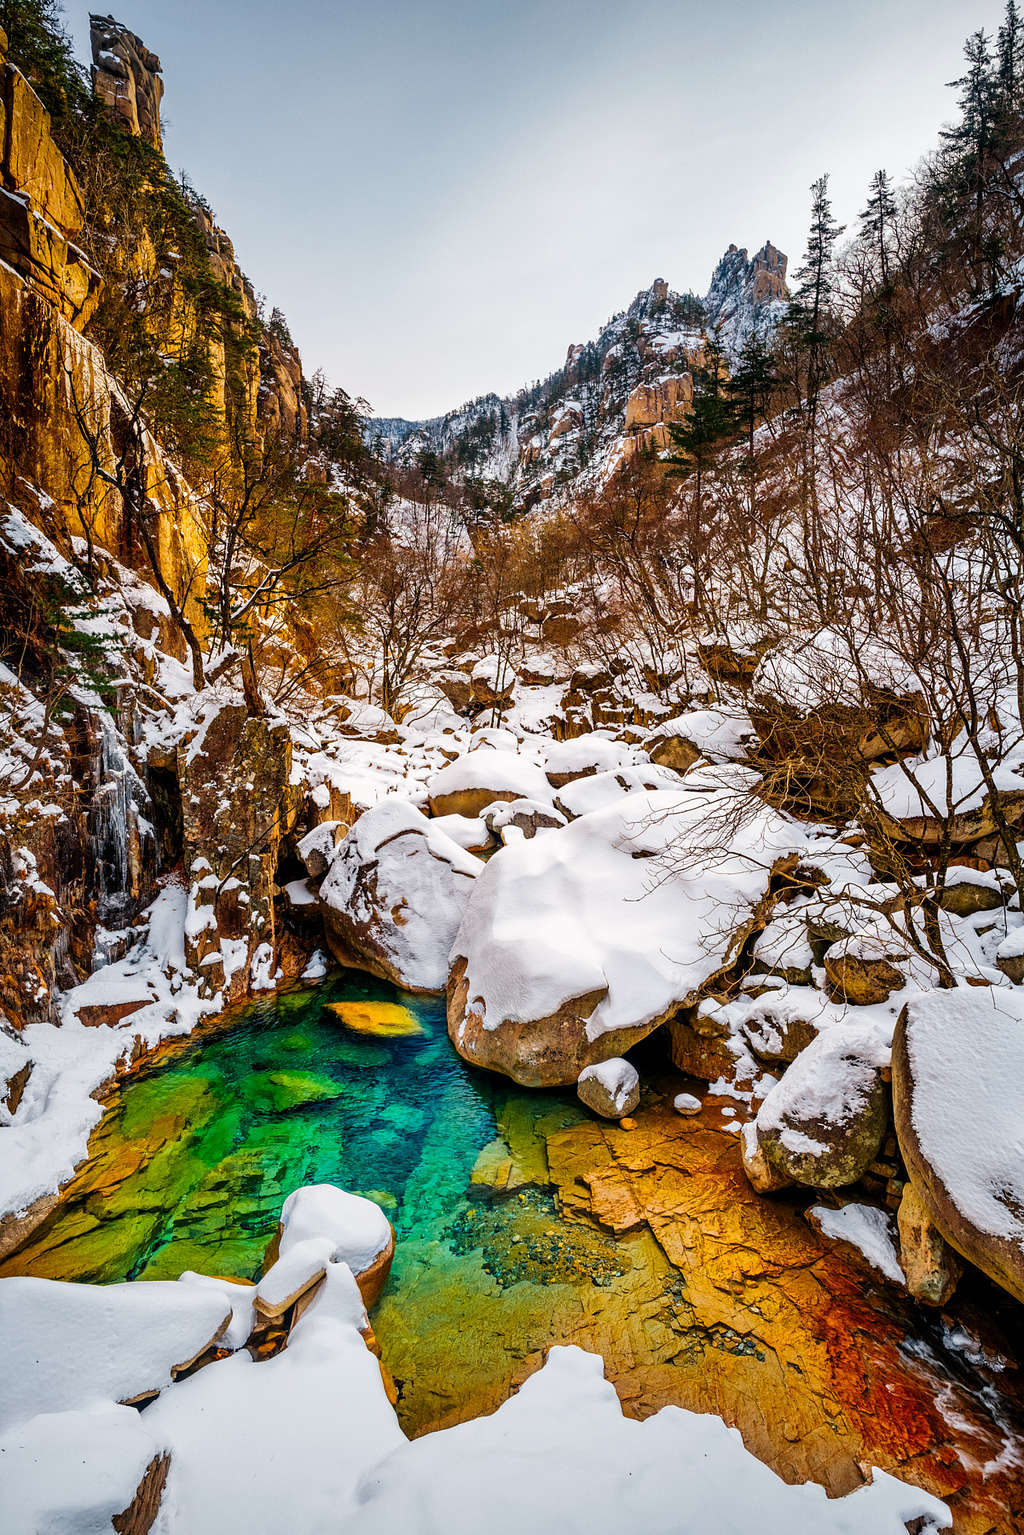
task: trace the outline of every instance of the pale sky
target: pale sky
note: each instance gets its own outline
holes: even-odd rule
[[[383,415],[430,416],[487,391],[510,392],[560,366],[569,343],[585,341],[658,275],[677,289],[705,292],[713,265],[731,241],[754,250],[769,238],[797,265],[805,242],[809,183],[828,170],[838,219],[855,222],[871,174],[881,165],[900,178],[933,146],[955,100],[945,83],[958,75],[966,33],[998,26],[1003,0],[507,0],[290,0],[113,0],[116,15],[160,55],[164,68],[165,151],[208,199],[249,277],[286,315],[308,372],[317,367]],[[81,58],[88,58],[88,5],[65,0],[67,19]]]

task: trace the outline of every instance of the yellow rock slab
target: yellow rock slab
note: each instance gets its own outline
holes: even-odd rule
[[[398,1004],[372,1001],[347,1001],[327,1004],[327,1009],[340,1019],[344,1026],[356,1033],[378,1037],[391,1038],[414,1036],[424,1033],[422,1027],[412,1010]]]

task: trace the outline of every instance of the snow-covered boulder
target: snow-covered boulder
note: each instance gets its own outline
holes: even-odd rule
[[[866,634],[854,638],[828,626],[808,635],[792,637],[763,655],[752,678],[750,714],[764,753],[776,759],[803,759],[815,764],[838,753],[863,762],[923,749],[930,735],[930,719],[920,684],[898,653]]]
[[[636,765],[642,759],[640,753],[627,745],[593,733],[587,733],[573,739],[549,742],[545,752],[544,767],[549,782],[556,788],[561,788],[577,779]]]
[[[849,1023],[823,1031],[798,1057],[762,1102],[756,1118],[756,1139],[761,1152],[779,1177],[793,1183],[820,1188],[842,1187],[856,1182],[879,1155],[888,1120],[888,1096],[882,1073],[890,1062],[889,1031],[883,1023]]]
[[[678,776],[674,771],[651,763],[599,772],[593,775],[581,776],[557,791],[555,805],[567,818],[572,819],[604,809],[641,790],[659,790],[678,791],[680,786]]]
[[[630,1062],[622,1058],[613,1058],[585,1068],[577,1080],[577,1095],[582,1102],[604,1118],[620,1119],[631,1114],[639,1103],[640,1083],[637,1071]]]
[[[290,1194],[283,1203],[278,1230],[268,1249],[266,1271],[257,1289],[255,1305],[264,1316],[279,1316],[298,1299],[319,1286],[330,1263],[347,1263],[357,1283],[365,1306],[369,1309],[378,1299],[390,1271],[395,1247],[394,1230],[378,1204],[330,1184],[306,1185]]]
[[[436,674],[433,680],[446,699],[459,714],[467,713],[472,706],[474,698],[470,673],[453,669],[449,669]]]
[[[530,839],[540,831],[558,828],[566,824],[565,817],[551,805],[527,799],[496,803],[485,812],[483,819],[488,830],[501,840],[513,840],[505,835],[509,828]]]
[[[448,953],[481,864],[408,802],[389,798],[364,813],[338,848],[319,893],[326,937],[333,954],[341,963],[367,970],[411,991],[443,991],[448,973]]]
[[[726,811],[734,797],[723,798],[720,819],[713,793],[689,793],[681,786],[675,791],[638,792],[552,833],[508,845],[493,857],[476,884],[453,948],[448,994],[448,1026],[454,1045],[467,1060],[505,1073],[525,1085],[573,1085],[584,1067],[620,1054],[666,1019],[720,969],[766,891],[776,862],[806,845],[807,830],[764,807],[755,807],[741,824],[730,824]],[[713,849],[708,834],[711,820],[717,824]]]
[[[301,838],[297,845],[297,850],[310,878],[319,878],[324,875],[332,862],[337,847],[349,830],[345,822],[331,820],[322,822],[313,828]]]
[[[505,707],[511,702],[517,678],[515,671],[506,659],[496,654],[489,654],[477,662],[470,675],[472,702],[481,707]]]
[[[482,817],[470,818],[455,814],[434,818],[433,824],[436,829],[443,832],[467,852],[477,855],[494,850],[496,844],[488,825]]]
[[[824,968],[829,989],[834,999],[860,1005],[884,1003],[893,992],[902,989],[907,980],[899,965],[910,957],[894,935],[889,942],[873,932],[858,932],[829,947],[824,957]]]
[[[428,780],[427,789],[431,814],[438,817],[454,813],[473,818],[495,802],[526,798],[551,803],[551,791],[543,771],[533,762],[512,752],[497,750],[484,746],[467,753],[438,771]]]
[[[29,1277],[0,1279],[0,1345],[5,1366],[0,1374],[0,1432],[34,1415],[63,1413],[88,1407],[100,1400],[130,1402],[156,1393],[222,1336],[231,1319],[232,1305],[224,1289],[195,1287],[172,1281],[102,1285],[75,1284]]]
[[[897,1136],[909,1173],[934,1224],[955,1249],[1013,1295],[1024,1302],[1024,999],[1011,989],[966,989],[932,991],[910,1000],[899,1017],[893,1051],[893,1095]]]
[[[741,760],[755,736],[751,722],[745,710],[707,709],[684,714],[663,723],[650,732],[646,744],[651,761],[684,774],[701,759],[712,761]]]

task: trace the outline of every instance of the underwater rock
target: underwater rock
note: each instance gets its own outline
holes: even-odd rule
[[[416,1016],[408,1009],[398,1004],[368,1000],[327,1003],[327,1010],[339,1018],[345,1027],[359,1034],[388,1038],[408,1037],[423,1034],[423,1028]]]

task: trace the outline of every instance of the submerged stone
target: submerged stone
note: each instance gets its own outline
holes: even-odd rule
[[[423,1028],[413,1013],[407,1008],[398,1004],[375,1001],[347,1001],[327,1004],[327,1010],[340,1020],[346,1027],[356,1033],[387,1038],[419,1035],[423,1033]]]

